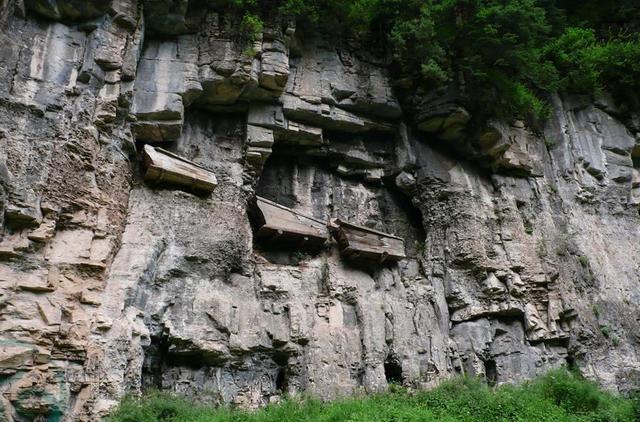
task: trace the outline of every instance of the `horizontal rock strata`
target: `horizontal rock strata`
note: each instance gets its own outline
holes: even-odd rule
[[[291,24],[271,23],[250,47],[236,36],[233,19],[194,1],[140,0],[84,1],[4,0],[0,16],[0,383],[0,413],[8,420],[95,420],[107,414],[125,394],[156,388],[196,396],[203,401],[256,407],[305,390],[326,400],[362,391],[382,391],[391,381],[426,389],[458,373],[483,376],[493,383],[516,382],[568,363],[615,392],[637,388],[640,378],[638,323],[640,242],[640,156],[638,115],[623,118],[610,101],[555,96],[552,115],[542,134],[517,121],[493,121],[481,128],[469,128],[470,116],[451,93],[398,98],[384,65],[367,56],[368,52],[317,37],[299,37]],[[393,260],[364,265],[344,258],[335,239],[313,252],[288,242],[275,248],[255,240],[247,209],[255,194],[321,222],[337,219],[402,238],[404,250]],[[215,175],[217,188],[204,196],[186,184],[147,183],[142,159],[145,145],[162,148]]]

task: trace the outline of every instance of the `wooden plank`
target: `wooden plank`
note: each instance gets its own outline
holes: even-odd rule
[[[156,148],[149,145],[144,145],[144,162],[146,169],[144,180],[148,182],[163,183],[170,185],[178,185],[205,192],[212,192],[217,185],[217,180],[214,173],[197,164],[175,154],[160,148]]]

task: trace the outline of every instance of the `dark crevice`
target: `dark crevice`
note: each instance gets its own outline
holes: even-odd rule
[[[636,145],[633,149],[631,153],[632,163],[633,161],[633,167],[637,169],[640,169],[640,145]]]
[[[274,150],[265,163],[261,176],[257,183],[256,192],[257,195],[278,203],[284,206],[291,208],[295,206],[296,200],[293,190],[292,183],[288,169],[292,162],[296,162],[275,152],[275,147]]]
[[[397,359],[397,358],[391,356],[385,361],[384,366],[385,376],[387,383],[392,384],[403,384],[403,379],[402,368]]]
[[[419,255],[424,245],[420,245],[426,238],[426,232],[424,228],[423,217],[422,213],[414,204],[410,198],[398,189],[393,181],[388,178],[383,178],[384,186],[392,198],[394,203],[401,208],[405,215],[410,226],[414,233],[416,240],[420,244],[412,244],[406,241],[405,245],[409,253],[413,253]]]
[[[308,166],[320,168],[334,172],[340,163],[356,170],[362,171],[380,168],[393,159],[393,149],[389,148],[388,141],[389,135],[375,132],[369,132],[362,134],[357,134],[325,130],[323,135],[325,140],[325,144],[319,145],[302,145],[282,140],[276,140],[272,148],[272,153],[266,162],[262,177],[258,184],[257,192],[263,191],[269,187],[269,180],[264,180],[267,167],[275,167],[295,163],[303,167]],[[340,174],[341,178],[347,180],[355,180],[366,184],[379,185],[379,181],[370,182],[365,180],[364,176],[356,171],[353,175]],[[365,159],[359,158],[346,153],[350,150],[357,150],[369,157]],[[285,203],[282,205],[291,206]]]
[[[287,391],[288,387],[288,372],[287,367],[280,367],[277,374],[275,382],[275,386],[277,391],[283,393]]]
[[[144,360],[141,377],[141,383],[143,390],[158,389],[158,390],[162,388],[162,375],[164,368],[164,363],[167,358],[169,345],[165,336],[151,336],[151,344],[144,349]]]
[[[568,354],[566,358],[565,357],[567,367],[569,370],[573,370],[577,369],[577,366],[575,358],[572,354]]]
[[[495,360],[491,359],[489,359],[484,362],[485,368],[486,382],[487,380],[488,385],[492,386],[496,385],[498,376],[497,370],[497,366]]]

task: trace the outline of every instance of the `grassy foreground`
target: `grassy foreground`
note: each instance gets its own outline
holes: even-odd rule
[[[507,386],[491,389],[476,379],[460,378],[444,383],[435,390],[411,393],[399,388],[393,388],[388,393],[327,403],[309,399],[302,400],[290,399],[280,404],[270,406],[253,413],[225,408],[213,408],[197,405],[190,401],[160,393],[150,394],[142,399],[126,398],[108,420],[112,422],[192,421],[197,422],[232,421],[276,422],[293,421],[390,421],[436,421],[440,422],[457,421],[520,421],[524,422],[543,421],[561,422],[566,421],[621,421],[640,422],[640,397],[622,398],[604,392],[595,385],[565,370],[558,370],[518,386]]]

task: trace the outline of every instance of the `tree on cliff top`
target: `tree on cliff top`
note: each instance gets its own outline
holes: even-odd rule
[[[291,17],[305,22],[304,28],[329,28],[340,36],[347,36],[375,42],[370,44],[384,46],[399,72],[427,90],[453,85],[479,114],[504,115],[538,118],[545,116],[547,94],[557,91],[596,93],[606,88],[625,101],[637,101],[630,93],[640,88],[640,3],[634,0],[579,1],[575,0],[226,0],[230,8],[244,15],[245,30],[261,31],[260,20],[274,15]]]

